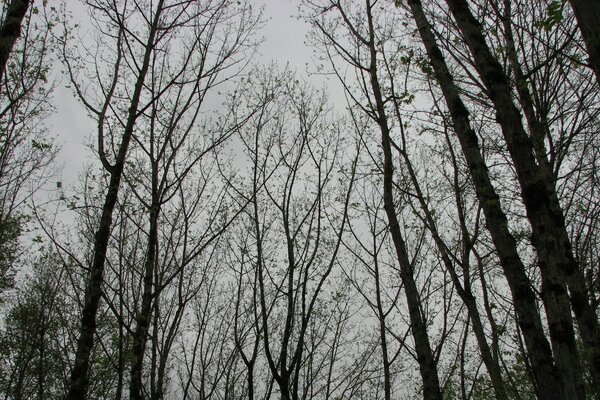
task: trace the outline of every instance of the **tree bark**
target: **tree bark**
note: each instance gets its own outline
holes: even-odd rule
[[[141,309],[137,317],[137,327],[133,334],[132,353],[133,360],[131,365],[130,380],[130,400],[143,400],[143,386],[142,379],[143,365],[148,332],[151,318],[153,292],[152,292],[158,242],[158,220],[159,208],[158,201],[153,199],[150,211],[150,225],[146,257],[144,265],[143,288]],[[153,182],[157,175],[153,174]],[[153,197],[158,197],[153,194]]]
[[[474,58],[474,64],[487,90],[496,110],[499,123],[515,167],[528,217],[532,227],[532,243],[537,251],[542,280],[542,294],[549,325],[551,341],[556,363],[560,373],[565,395],[570,399],[584,399],[583,383],[572,321],[566,282],[566,277],[573,276],[578,268],[573,256],[565,227],[564,219],[553,183],[548,181],[542,169],[536,163],[532,143],[523,126],[520,113],[513,101],[509,81],[499,62],[492,54],[482,33],[482,27],[472,14],[466,0],[446,0],[452,14]]]
[[[372,14],[372,4],[367,1],[367,19],[369,27],[369,40],[370,62],[369,71],[371,88],[376,102],[377,122],[381,131],[381,141],[384,158],[383,173],[383,193],[384,207],[389,224],[388,228],[391,234],[394,245],[407,300],[412,333],[415,344],[415,349],[423,383],[423,399],[428,400],[443,400],[436,363],[429,340],[426,323],[421,311],[421,302],[418,289],[414,277],[413,266],[410,261],[395,209],[393,191],[393,163],[390,134],[383,97],[377,74],[377,54]]]
[[[549,162],[545,151],[544,140],[550,130],[549,126],[537,116],[533,101],[533,97],[528,87],[526,79],[519,62],[514,42],[510,20],[511,8],[510,0],[504,0],[505,7],[503,21],[505,29],[507,51],[509,62],[514,74],[518,96],[531,136],[538,166],[547,182],[552,182],[552,167]],[[592,383],[592,389],[596,396],[600,399],[600,342],[599,331],[596,313],[589,303],[589,299],[582,272],[571,254],[572,259],[566,261],[574,265],[571,278],[567,277],[567,284],[571,292],[571,303],[577,319],[582,340],[586,348],[589,361],[590,372]]]
[[[508,228],[507,218],[501,207],[500,200],[490,180],[487,167],[481,155],[477,136],[470,124],[469,113],[459,94],[458,89],[454,82],[419,0],[409,0],[408,2],[435,74],[449,109],[455,132],[458,138],[472,178],[478,199],[483,209],[487,225],[511,291],[517,316],[517,321],[523,333],[527,349],[532,363],[538,397],[542,399],[566,399],[561,395],[562,386],[558,379],[558,372],[555,368],[549,344],[545,337],[542,322],[536,306],[535,296],[526,273],[525,267],[518,254],[516,243]]]
[[[594,72],[599,83],[600,83],[600,2],[596,0],[569,0],[575,14],[578,24],[580,30],[587,48],[589,56],[589,63]]]
[[[22,23],[30,4],[30,0],[11,0],[8,6],[7,14],[0,28],[0,78],[4,75],[8,59],[15,43],[21,32]]]
[[[81,400],[86,398],[88,386],[90,358],[96,330],[96,317],[102,292],[103,278],[107,249],[111,231],[113,211],[117,200],[125,161],[137,118],[139,104],[146,75],[148,71],[156,33],[163,5],[164,0],[160,0],[157,6],[156,11],[145,47],[144,57],[139,74],[136,81],[121,142],[114,165],[110,169],[110,180],[102,211],[99,227],[95,236],[93,259],[85,292],[80,331],[67,400]]]

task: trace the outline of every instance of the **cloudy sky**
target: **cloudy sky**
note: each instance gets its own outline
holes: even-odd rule
[[[312,64],[312,51],[305,43],[309,26],[297,18],[299,0],[263,0],[264,8],[265,27],[259,34],[264,40],[254,60],[255,64],[267,65],[275,61],[281,68],[287,63],[302,76]],[[59,162],[62,168],[61,179],[67,187],[75,183],[83,167],[91,155],[85,144],[95,132],[94,123],[86,117],[84,110],[74,97],[71,90],[66,87],[66,79],[58,74],[59,82],[54,94],[55,113],[49,124],[51,134],[56,137],[62,149],[59,156]],[[80,1],[69,0],[66,5],[76,21],[80,22],[85,32],[86,26],[86,10]],[[315,83],[319,86],[324,84],[322,80],[317,79]]]

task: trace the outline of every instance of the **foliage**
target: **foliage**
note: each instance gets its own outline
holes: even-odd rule
[[[1,391],[11,398],[17,399],[38,398],[59,399],[64,396],[64,375],[68,367],[64,345],[67,338],[65,330],[66,326],[63,317],[64,310],[68,307],[60,290],[63,276],[60,260],[55,254],[49,253],[39,255],[33,262],[29,276],[17,290],[15,301],[5,318],[5,330],[0,333],[0,352],[2,360],[2,368],[0,372]]]
[[[26,222],[26,217],[22,215],[11,215],[2,219],[0,223],[0,293],[13,287],[16,270],[15,262],[20,254],[20,238],[23,231],[23,227]]]

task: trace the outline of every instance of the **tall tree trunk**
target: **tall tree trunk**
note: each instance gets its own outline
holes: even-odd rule
[[[248,400],[254,400],[254,366],[249,364],[248,369],[247,381],[248,389]]]
[[[367,0],[367,19],[369,27],[369,36],[370,64],[369,69],[371,89],[376,102],[377,122],[380,128],[382,137],[382,148],[384,157],[383,174],[383,193],[384,207],[386,214],[399,265],[401,278],[404,285],[406,297],[408,305],[411,328],[421,375],[423,382],[423,399],[428,400],[442,400],[442,397],[436,363],[429,340],[426,323],[421,310],[421,302],[418,289],[414,277],[413,266],[410,261],[395,209],[393,193],[393,162],[389,127],[382,93],[377,72],[377,54],[372,13],[372,4]]]
[[[440,236],[437,225],[426,201],[411,162],[405,150],[400,152],[405,161],[406,167],[414,187],[417,197],[422,209],[429,229],[440,254],[444,265],[446,269],[449,273],[459,296],[467,308],[469,319],[471,321],[481,355],[491,380],[493,389],[497,400],[508,400],[508,396],[505,389],[500,366],[494,357],[487,341],[482,321],[477,306],[476,299],[472,293],[470,283],[466,282],[463,287],[461,283],[453,262],[448,253],[447,247]],[[462,267],[468,277],[468,253],[471,249],[466,249],[463,258],[466,262],[462,262]],[[460,227],[463,232],[463,241],[469,241],[468,233],[464,225]],[[457,207],[462,207],[458,202],[461,200],[457,198]],[[455,190],[459,190],[457,184]],[[456,163],[453,167],[457,168]]]
[[[119,146],[115,162],[109,169],[110,179],[103,207],[98,230],[95,236],[92,264],[90,270],[84,298],[80,330],[67,400],[81,400],[86,398],[88,386],[90,358],[96,330],[96,318],[102,292],[104,268],[112,224],[112,216],[117,199],[125,161],[135,125],[138,115],[138,109],[146,75],[148,71],[158,25],[164,0],[159,0],[149,34],[148,40],[145,45],[144,58],[135,85],[121,142]]]
[[[102,292],[104,266],[112,222],[112,215],[118,194],[123,166],[124,156],[122,161],[116,163],[111,174],[109,186],[105,199],[99,228],[95,235],[94,256],[86,288],[76,355],[72,372],[68,400],[78,400],[85,399],[87,394],[90,357],[96,329],[96,316]],[[131,134],[123,137],[121,149],[128,146]]]
[[[542,296],[549,325],[552,346],[556,364],[561,374],[565,395],[570,399],[584,399],[583,383],[572,321],[565,277],[574,275],[577,265],[574,260],[570,243],[566,232],[564,220],[553,183],[548,181],[542,169],[536,163],[532,143],[523,126],[520,113],[513,101],[509,81],[499,62],[492,54],[484,38],[481,25],[473,16],[466,0],[446,0],[452,14],[474,58],[474,63],[494,105],[501,128],[515,167],[528,217],[532,227],[532,241],[537,252],[542,280]]]
[[[20,34],[24,17],[30,4],[30,0],[11,0],[8,6],[7,12],[0,28],[0,77],[3,77],[5,71],[7,62],[13,47]]]
[[[377,318],[379,323],[380,347],[381,345],[384,378],[384,400],[391,400],[391,364],[388,349],[386,330],[387,330],[386,323],[386,314],[383,308],[383,304],[382,300],[379,267],[379,263],[375,254],[374,261],[374,271],[376,288],[375,289],[377,314]]]
[[[575,14],[577,21],[588,51],[589,57],[589,62],[594,72],[599,83],[600,83],[600,2],[597,0],[569,0]]]
[[[548,183],[553,181],[552,168],[548,161],[544,144],[544,139],[550,130],[549,126],[539,119],[535,110],[532,94],[529,90],[526,79],[519,62],[514,42],[510,20],[511,10],[510,0],[504,0],[505,14],[502,19],[505,31],[507,45],[506,45],[509,62],[515,76],[516,85],[519,100],[525,116],[532,140],[535,153],[539,168]],[[572,277],[567,276],[567,284],[571,292],[571,303],[577,319],[581,336],[587,351],[586,355],[589,360],[592,388],[597,398],[600,398],[600,341],[598,324],[596,314],[590,304],[582,273],[573,256],[569,263],[574,264]]]
[[[150,210],[150,225],[146,256],[144,266],[142,302],[140,311],[137,317],[137,325],[132,337],[132,360],[130,376],[130,400],[143,400],[143,391],[142,376],[147,337],[152,315],[153,280],[155,268],[158,242],[158,223],[159,207],[157,197],[153,194],[154,198]]]
[[[558,379],[558,372],[555,368],[549,343],[546,339],[540,316],[537,309],[535,296],[526,273],[525,267],[518,254],[516,243],[508,228],[508,221],[501,207],[500,200],[490,180],[487,167],[481,155],[477,136],[470,124],[468,111],[460,96],[432,30],[419,0],[407,0],[436,76],[449,109],[454,126],[473,181],[478,199],[483,209],[487,225],[511,291],[518,322],[524,336],[528,354],[532,363],[538,398],[543,399],[567,399],[561,395],[562,386]]]

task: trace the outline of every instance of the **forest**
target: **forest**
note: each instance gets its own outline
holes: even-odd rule
[[[48,399],[321,400],[600,400],[600,0],[266,0],[266,4],[251,0],[2,0],[0,6],[0,396],[4,400]],[[284,2],[291,15],[307,27],[303,39],[313,55],[305,70],[295,69],[283,60],[257,61],[268,19],[264,10],[276,2]],[[60,161],[63,140],[51,126],[74,115],[87,120],[89,129],[72,128],[81,163]],[[67,112],[56,101],[66,93],[77,107]],[[66,168],[78,178],[66,184],[61,177]]]

